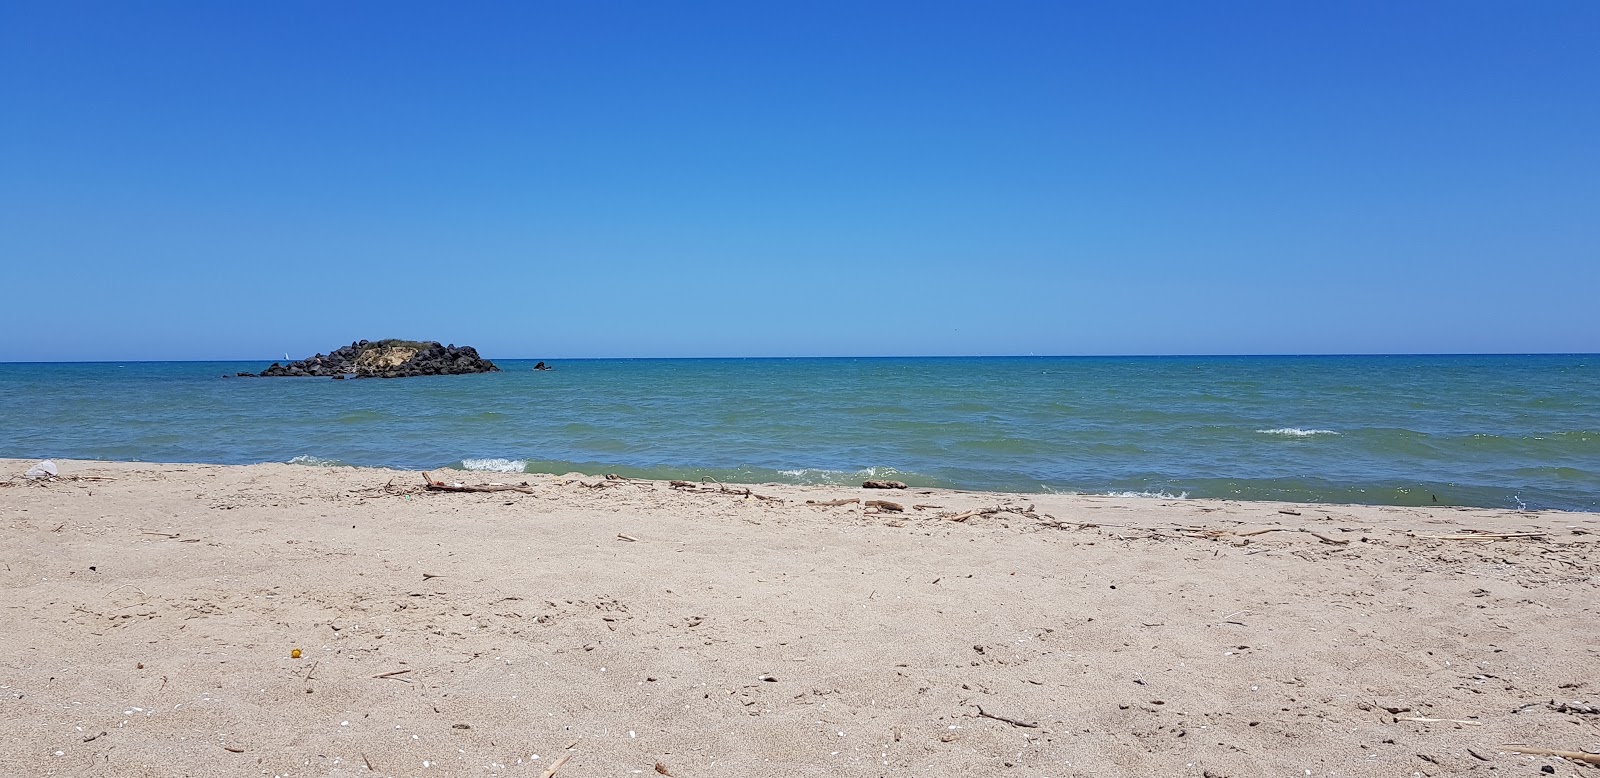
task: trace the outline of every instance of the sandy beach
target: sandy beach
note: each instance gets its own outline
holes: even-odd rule
[[[0,613],[0,761],[11,775],[558,776],[1310,776],[1595,774],[1595,768],[1506,748],[1600,750],[1599,514],[780,486],[682,489],[663,482],[439,471],[448,483],[528,485],[525,491],[425,492],[419,473],[345,467],[162,465],[57,460],[62,478],[42,484],[20,478],[32,461],[0,460],[4,606]],[[901,513],[806,501],[893,500]]]

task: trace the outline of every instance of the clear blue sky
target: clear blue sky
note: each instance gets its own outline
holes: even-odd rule
[[[0,360],[180,359],[302,356],[359,338],[416,337],[473,344],[497,357],[1600,351],[1600,2],[767,3],[763,2],[0,2]]]

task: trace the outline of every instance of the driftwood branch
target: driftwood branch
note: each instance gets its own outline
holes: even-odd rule
[[[502,485],[473,485],[451,484],[433,480],[430,473],[424,471],[422,475],[425,481],[427,490],[432,491],[457,492],[471,492],[469,493],[512,491],[528,494],[534,494],[534,490],[526,486]]]
[[[679,480],[673,480],[668,483],[672,489],[693,493],[718,493],[757,499],[763,501],[782,503],[785,499],[755,493],[750,488],[732,487],[716,482],[716,489],[705,484]]]
[[[836,507],[851,504],[856,504],[860,503],[860,498],[845,498],[847,499],[826,500],[828,501],[807,500],[805,504],[818,507]]]
[[[895,502],[884,500],[867,500],[864,504],[864,508],[869,508],[884,512],[891,512],[898,513],[904,511],[904,506]]]

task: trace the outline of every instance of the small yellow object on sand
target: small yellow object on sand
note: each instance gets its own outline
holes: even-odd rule
[[[296,659],[301,658],[302,654],[301,649],[296,648],[291,650],[290,654],[291,658]]]

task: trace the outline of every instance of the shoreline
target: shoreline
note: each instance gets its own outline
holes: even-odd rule
[[[560,776],[605,774],[740,775],[1062,775],[1455,774],[1562,763],[1502,750],[1508,742],[1569,751],[1600,742],[1598,649],[1587,637],[1600,597],[1600,514],[1583,513],[778,485],[750,485],[753,495],[674,489],[669,483],[439,469],[433,477],[470,484],[528,482],[527,492],[425,492],[418,472],[340,466],[162,464],[56,460],[63,479],[43,486],[20,481],[32,459],[0,459],[0,515],[10,553],[0,577],[11,596],[0,618],[0,711],[15,733],[0,752],[19,774],[158,775],[210,771],[305,775],[540,775],[565,756]],[[902,513],[805,503],[854,498],[902,503]],[[1467,540],[1476,531],[1512,537]]]

